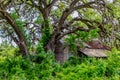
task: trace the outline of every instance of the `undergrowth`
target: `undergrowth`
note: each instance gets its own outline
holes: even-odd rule
[[[40,53],[36,55],[31,55],[31,61],[28,61],[28,59],[23,59],[21,55],[17,55],[15,54],[19,54],[15,48],[13,47],[6,47],[4,50],[1,46],[0,49],[0,80],[119,80],[120,78],[120,57],[120,51],[116,49],[112,49],[112,51],[108,53],[107,52],[108,58],[106,59],[101,59],[89,58],[77,59],[73,57],[72,57],[63,65],[58,64],[60,63],[55,62],[54,57],[54,55],[50,52],[47,53],[43,52]]]

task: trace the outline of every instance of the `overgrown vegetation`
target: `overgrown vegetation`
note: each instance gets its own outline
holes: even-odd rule
[[[120,65],[118,60],[120,59],[120,51],[118,50],[120,47],[120,5],[120,0],[0,0],[0,44],[0,59],[0,79],[3,80],[120,80]],[[79,49],[85,48],[85,47],[89,48],[106,49],[115,48],[111,50],[113,51],[106,53],[109,55],[107,59],[85,58],[87,57],[78,58],[80,57],[76,54]],[[88,43],[96,38],[100,40],[100,47],[93,47],[98,45],[97,44],[93,46],[85,46],[84,43]],[[74,55],[68,59],[66,59],[69,52]],[[5,41],[9,44],[4,44]],[[105,43],[107,46],[101,44]],[[57,63],[60,62],[61,64]]]
[[[116,49],[112,49],[112,51],[108,53],[106,53],[110,56],[106,59],[102,59],[88,58],[78,59],[74,57],[72,57],[63,65],[58,64],[60,63],[55,62],[54,57],[54,56],[51,52],[45,53],[44,52],[44,51],[36,55],[31,55],[31,61],[29,61],[26,59],[25,59],[20,55],[19,54],[18,49],[15,49],[14,47],[2,45],[1,47],[0,45],[0,80],[119,80],[120,78],[120,66],[119,62],[120,58],[120,51]]]

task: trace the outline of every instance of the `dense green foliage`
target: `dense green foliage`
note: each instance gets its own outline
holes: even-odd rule
[[[0,80],[119,80],[120,78],[120,51],[118,50],[120,47],[120,5],[120,0],[0,0],[0,43],[7,42],[9,44],[0,44]],[[78,49],[85,47],[83,43],[91,41],[96,38],[101,40],[101,42],[106,44],[112,48],[116,47],[118,49],[112,49],[112,51],[107,53],[109,55],[107,59],[101,59],[81,57],[81,58],[76,54]],[[59,61],[63,62],[65,55],[68,52],[70,52],[75,54],[67,60],[63,65],[58,63]],[[64,55],[58,55],[62,52]],[[67,47],[69,50],[67,51]]]
[[[73,34],[69,34],[67,38],[65,39],[66,43],[65,44],[69,46],[71,51],[74,51],[72,52],[76,53],[78,44],[80,44],[78,45],[82,48],[83,46],[84,48],[83,41],[86,42],[90,41],[95,38],[98,38],[98,33],[99,29],[95,29],[91,30],[89,32],[81,31],[77,31],[77,35]],[[77,44],[77,45],[76,46],[76,44]]]
[[[70,58],[64,65],[60,65],[60,64],[54,61],[54,55],[51,54],[53,53],[48,52],[46,55],[44,51],[39,54],[35,55],[31,55],[31,61],[29,61],[26,59],[22,58],[19,54],[18,50],[13,47],[9,46],[2,45],[1,47],[0,45],[0,79],[3,80],[119,80],[120,78],[120,66],[119,62],[120,58],[120,51],[116,50],[117,49],[112,49],[112,51],[108,53],[106,53],[110,56],[106,59],[101,59],[89,58],[77,59],[73,57]]]

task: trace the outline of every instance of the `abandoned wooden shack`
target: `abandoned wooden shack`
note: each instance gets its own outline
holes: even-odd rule
[[[87,43],[83,42],[83,44],[84,48],[79,47],[79,45],[76,46],[78,47],[77,50],[78,55],[87,56],[88,57],[103,58],[107,58],[106,52],[110,50],[110,48],[109,47],[105,45],[101,42],[98,40],[95,40],[91,41]],[[60,53],[56,52],[57,54],[55,57],[57,61],[59,61],[62,65],[68,58],[69,60],[69,58],[72,54],[72,52],[70,52],[69,47],[69,46],[63,48],[62,45],[63,47],[63,43],[62,43],[58,46],[61,46],[61,48],[59,52]],[[61,54],[60,52],[61,50]]]
[[[87,43],[82,44],[84,45],[84,48],[80,49],[82,48],[79,48],[78,51],[81,52],[81,54],[82,54],[89,57],[102,58],[106,58],[107,57],[106,52],[107,52],[111,49],[109,47],[105,45],[101,42],[98,40],[96,39]]]

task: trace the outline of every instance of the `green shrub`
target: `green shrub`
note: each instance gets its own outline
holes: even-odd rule
[[[29,61],[21,56],[22,55],[17,56],[19,55],[15,56],[14,54],[19,54],[14,47],[10,48],[12,47],[7,48],[6,46],[7,50],[5,49],[0,51],[0,58],[1,56],[0,65],[0,80],[119,80],[120,78],[120,66],[119,62],[120,58],[120,51],[116,50],[118,49],[113,49],[112,51],[108,53],[109,57],[106,59],[101,59],[89,58],[77,59],[76,57],[72,57],[63,65],[58,64],[60,63],[55,62],[54,58],[54,54],[50,52],[47,53],[43,51],[40,51],[42,52],[37,54],[31,55],[31,61]],[[10,51],[7,51],[8,50]]]

